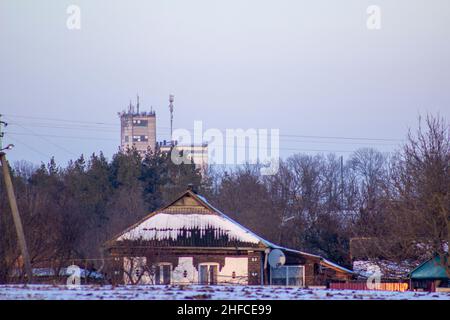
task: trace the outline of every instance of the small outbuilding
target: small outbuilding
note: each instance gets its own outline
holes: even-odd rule
[[[188,189],[165,206],[123,231],[105,244],[111,262],[108,268],[108,276],[113,283],[120,284],[224,284],[309,286],[323,286],[332,281],[346,281],[352,277],[352,272],[317,255],[278,246],[264,239],[233,220],[213,206],[203,197],[192,190]],[[281,255],[280,264],[275,266],[268,260],[274,250]]]
[[[449,275],[446,268],[447,264],[448,256],[435,255],[434,257],[424,262],[416,268],[410,273],[411,289],[416,290],[433,291],[439,290],[439,288],[450,288]]]

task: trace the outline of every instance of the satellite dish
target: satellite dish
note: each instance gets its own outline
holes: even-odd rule
[[[271,251],[268,256],[268,261],[269,265],[273,268],[277,268],[282,266],[285,264],[286,260],[286,258],[284,254],[281,250],[277,249],[275,249]]]

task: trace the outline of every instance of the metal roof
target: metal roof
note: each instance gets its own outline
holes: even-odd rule
[[[446,257],[443,262],[439,255],[436,256],[426,261],[413,270],[410,274],[411,279],[415,280],[436,279],[450,279],[446,271],[445,264],[448,262]]]

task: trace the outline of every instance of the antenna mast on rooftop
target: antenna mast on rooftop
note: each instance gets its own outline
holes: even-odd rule
[[[170,141],[172,141],[173,127],[173,112],[174,108],[173,104],[174,100],[174,95],[172,94],[169,95],[169,100],[170,120]]]
[[[137,111],[138,115],[140,111],[139,108],[140,110],[139,100],[139,96],[137,93]]]

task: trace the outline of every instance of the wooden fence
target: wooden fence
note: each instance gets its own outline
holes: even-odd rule
[[[375,288],[369,288],[366,282],[343,282],[337,283],[330,283],[330,289],[345,290],[370,290],[393,291],[398,291],[402,292],[408,290],[409,286],[409,282],[382,282],[376,285],[372,283]]]

